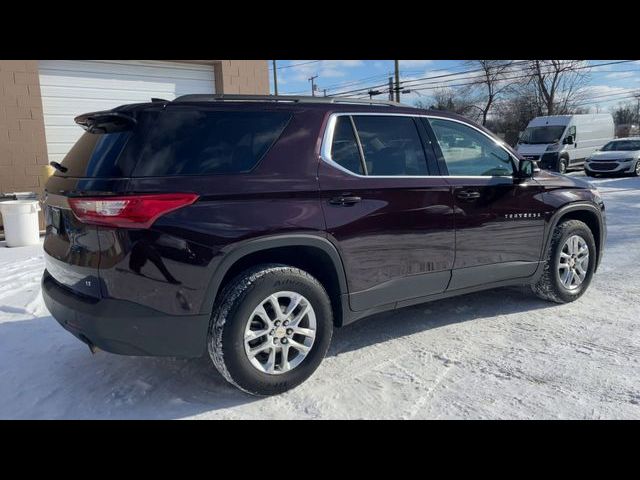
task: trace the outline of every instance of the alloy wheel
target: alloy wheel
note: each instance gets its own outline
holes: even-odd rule
[[[312,349],[316,337],[317,325],[315,311],[307,298],[295,292],[287,291],[280,291],[270,295],[259,303],[250,316],[247,321],[244,334],[244,346],[247,357],[252,365],[261,372],[274,375],[285,373],[295,368],[302,363]]]
[[[580,235],[572,235],[565,241],[560,252],[560,256],[557,271],[561,282],[564,287],[569,290],[575,290],[583,283],[587,275],[589,266],[589,249],[585,240]]]

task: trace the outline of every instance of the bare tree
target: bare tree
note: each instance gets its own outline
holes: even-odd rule
[[[636,102],[619,103],[617,106],[610,109],[614,119],[616,137],[625,137],[638,135],[639,131],[638,126],[640,123],[640,96],[638,96]]]
[[[428,103],[421,101],[416,102],[417,108],[428,108],[436,110],[448,111],[465,116],[473,120],[477,120],[478,114],[474,111],[475,105],[473,99],[469,96],[467,92],[461,89],[456,90],[444,87],[434,90],[432,97],[432,102]]]
[[[583,88],[589,80],[589,75],[583,67],[587,66],[583,60],[532,60],[529,66],[531,70],[530,84],[534,86],[538,100],[546,115],[563,114],[571,112],[583,97]]]
[[[521,89],[516,92],[499,101],[494,107],[495,115],[488,120],[486,126],[494,132],[503,132],[505,136],[505,141],[511,145],[515,145],[519,135],[526,127],[531,119],[540,115],[539,108],[535,94],[531,89]]]
[[[513,75],[514,60],[473,60],[466,62],[468,66],[478,67],[479,73],[477,82],[467,87],[471,91],[480,91],[475,104],[481,113],[481,121],[482,125],[486,125],[488,115],[492,107],[501,95],[508,94],[520,80],[519,75]]]
[[[616,125],[638,123],[640,120],[638,113],[638,105],[640,105],[640,100],[638,104],[630,102],[628,102],[625,104],[619,103],[616,107],[611,109],[614,119]]]

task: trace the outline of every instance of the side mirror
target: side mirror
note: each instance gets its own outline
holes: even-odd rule
[[[525,159],[519,160],[518,167],[517,178],[522,179],[529,178],[533,177],[534,172],[536,169],[536,164],[533,160]]]
[[[565,144],[571,145],[574,144],[574,139],[572,135],[570,135],[566,137],[563,142]]]

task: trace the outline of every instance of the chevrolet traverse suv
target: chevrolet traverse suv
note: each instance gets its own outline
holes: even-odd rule
[[[585,292],[600,261],[606,236],[604,205],[597,191],[579,179],[539,170],[482,127],[454,114],[406,107],[395,103],[321,98],[186,95],[173,101],[160,100],[81,115],[75,121],[86,130],[46,184],[46,267],[42,282],[45,304],[58,322],[91,348],[126,355],[199,357],[206,354],[225,379],[252,395],[278,394],[300,384],[317,369],[329,346],[333,330],[371,314],[479,290],[528,283],[539,297],[559,303],[574,301]]]

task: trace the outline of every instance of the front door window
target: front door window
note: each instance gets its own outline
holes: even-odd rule
[[[435,135],[450,176],[512,176],[514,171],[513,160],[508,152],[485,135],[474,129],[458,122],[440,119],[430,119],[430,124]]]

